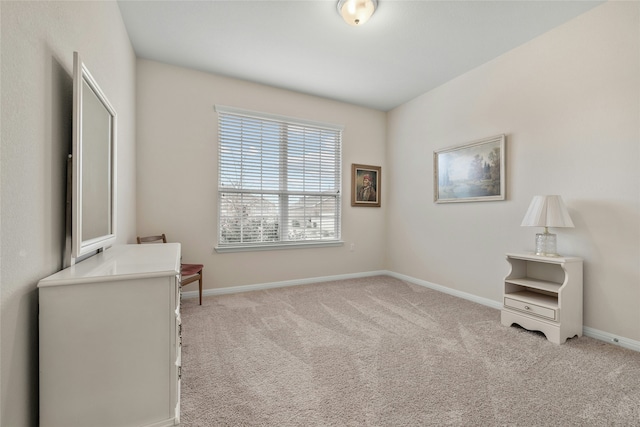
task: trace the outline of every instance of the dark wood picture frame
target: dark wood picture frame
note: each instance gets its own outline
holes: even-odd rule
[[[351,206],[370,207],[381,207],[381,167],[368,165],[356,164],[352,164],[351,189]]]

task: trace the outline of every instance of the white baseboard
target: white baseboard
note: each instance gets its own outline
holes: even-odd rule
[[[286,281],[265,283],[261,284],[245,285],[212,289],[203,289],[203,296],[212,296],[230,294],[244,292],[277,288],[324,282],[340,280],[364,277],[368,277],[382,275],[389,275],[387,271],[373,271],[371,272],[357,273],[329,276],[292,280]],[[182,292],[183,298],[199,298],[198,291]]]
[[[415,284],[496,309],[500,310],[504,307],[501,302],[496,301],[471,294],[401,274],[385,270],[376,271],[310,278],[250,285],[246,285],[222,288],[210,289],[203,290],[203,296],[212,296],[285,287],[340,280],[381,275],[386,275]],[[615,335],[589,327],[583,326],[583,335],[615,345],[640,352],[640,341],[633,340],[628,338]],[[198,291],[182,292],[183,299],[199,298]]]
[[[607,342],[611,344],[626,348],[632,350],[640,352],[640,341],[638,341],[623,337],[612,334],[589,327],[583,326],[583,335],[596,339]]]
[[[392,277],[409,282],[457,297],[481,304],[486,306],[500,310],[502,309],[502,303],[496,301],[453,289],[426,281],[418,279],[408,276],[388,271],[386,274]]]

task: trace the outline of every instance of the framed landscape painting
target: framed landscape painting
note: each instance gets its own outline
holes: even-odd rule
[[[439,150],[434,152],[434,202],[441,203],[505,200],[505,135],[499,135],[462,145]]]
[[[351,206],[377,207],[381,207],[381,167],[375,166],[352,164],[352,179]]]

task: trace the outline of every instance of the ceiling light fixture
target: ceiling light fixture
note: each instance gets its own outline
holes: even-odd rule
[[[373,14],[377,6],[377,0],[339,0],[337,6],[338,12],[349,25],[355,26],[359,26],[367,22],[368,20]]]

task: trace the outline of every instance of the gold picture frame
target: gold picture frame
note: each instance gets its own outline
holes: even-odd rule
[[[356,164],[352,164],[351,191],[351,206],[370,207],[381,207],[381,167],[368,165]]]
[[[505,166],[505,135],[501,134],[466,144],[439,150],[434,152],[434,203],[441,203],[485,201],[498,201],[505,200],[506,181]]]

